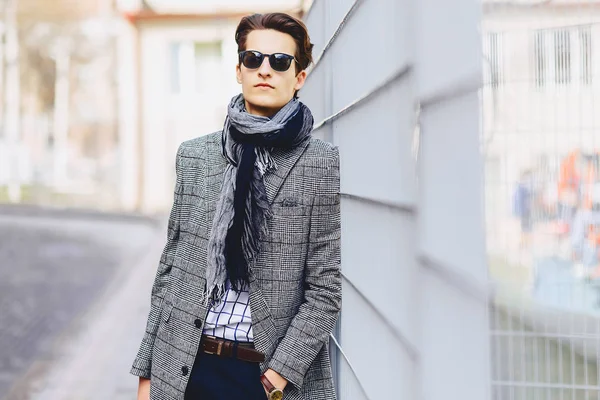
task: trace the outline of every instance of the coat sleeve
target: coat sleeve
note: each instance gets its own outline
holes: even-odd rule
[[[339,151],[337,147],[332,147],[326,159],[326,164],[318,184],[311,211],[309,241],[307,259],[305,267],[305,291],[304,300],[283,338],[279,343],[267,366],[277,372],[298,389],[302,387],[304,378],[309,368],[333,331],[341,308],[341,248],[340,186],[339,167]]]
[[[150,310],[141,344],[130,371],[131,374],[150,379],[152,354],[157,331],[160,319],[160,315],[165,293],[167,288],[168,277],[172,267],[175,255],[176,246],[179,234],[182,185],[181,154],[183,146],[182,144],[177,151],[176,162],[176,182],[174,192],[174,200],[168,221],[167,238],[166,244],[162,252],[151,291],[151,301]]]

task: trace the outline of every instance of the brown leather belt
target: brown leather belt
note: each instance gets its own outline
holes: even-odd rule
[[[252,343],[237,342],[207,335],[202,335],[200,345],[203,351],[208,354],[216,355],[222,357],[239,359],[239,360],[256,363],[263,362],[265,358],[263,353],[255,349]]]

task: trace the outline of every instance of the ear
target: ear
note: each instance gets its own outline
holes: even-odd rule
[[[302,70],[296,77],[297,82],[296,83],[294,86],[294,88],[296,91],[301,89],[304,85],[306,80],[307,75],[306,70]]]
[[[236,77],[238,84],[242,84],[242,80],[241,67],[238,63],[236,66]]]

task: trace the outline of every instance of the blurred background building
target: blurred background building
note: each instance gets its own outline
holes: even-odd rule
[[[236,46],[233,37],[237,23],[242,16],[254,10],[284,10],[300,17],[304,1],[156,1],[104,0],[47,2],[32,0],[3,2],[4,13],[2,57],[3,63],[0,158],[0,199],[6,201],[151,213],[163,211],[170,206],[173,174],[174,150],[182,140],[212,132],[220,128],[229,99],[238,92],[235,76]]]
[[[596,99],[600,89],[600,2],[594,0],[572,1],[490,1],[482,2],[482,64],[484,83],[481,91],[482,123],[481,146],[485,161],[485,191],[486,239],[491,281],[496,289],[491,305],[492,399],[591,399],[600,396],[600,374],[598,364],[600,354],[599,241],[600,179],[598,161],[600,138]]]
[[[171,192],[174,176],[174,155],[179,143],[190,138],[210,133],[222,128],[227,104],[241,90],[235,79],[235,68],[237,57],[237,46],[234,40],[235,29],[241,17],[256,10],[267,11],[283,10],[300,17],[305,2],[300,0],[218,1],[125,1],[117,1],[118,12],[129,23],[123,27],[118,43],[120,88],[119,95],[121,151],[121,207],[149,212],[160,211],[169,207],[172,200]]]
[[[595,101],[600,86],[596,82],[600,66],[597,59],[600,49],[600,32],[597,25],[600,11],[600,3],[593,0],[580,1],[512,2],[492,1],[484,2],[482,28],[484,86],[482,92],[483,143],[486,159],[487,182],[486,203],[489,211],[488,228],[501,229],[489,238],[494,241],[503,228],[499,225],[511,215],[510,199],[512,187],[523,171],[528,169],[545,180],[544,200],[547,208],[557,200],[561,167],[569,155],[579,152],[584,156],[591,156],[598,151],[598,126]]]
[[[44,1],[3,1],[4,11],[2,57],[2,91],[0,157],[0,199],[61,205],[80,204],[108,205],[114,201],[114,189],[118,187],[116,170],[118,161],[117,84],[114,73],[117,63],[115,47],[117,30],[114,10],[110,1],[72,1],[46,2]]]

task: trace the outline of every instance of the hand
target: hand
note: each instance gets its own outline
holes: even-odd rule
[[[283,391],[286,386],[288,382],[288,381],[279,374],[273,370],[272,369],[268,369],[264,374],[267,378],[273,385],[274,387],[279,389]],[[265,391],[268,395],[268,393],[265,387]]]
[[[137,400],[149,400],[150,398],[150,379],[140,378],[139,379],[139,385],[138,389]]]

